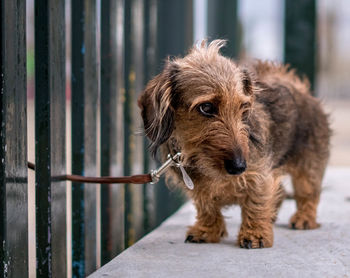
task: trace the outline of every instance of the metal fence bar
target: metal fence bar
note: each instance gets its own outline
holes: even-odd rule
[[[124,76],[125,92],[124,103],[124,136],[124,165],[125,175],[134,174],[138,174],[144,171],[143,162],[143,137],[136,134],[142,125],[142,122],[137,104],[137,98],[143,87],[143,21],[143,0],[129,0],[124,2]],[[144,233],[143,228],[143,186],[132,184],[127,184],[125,190],[125,222],[127,226],[125,230],[125,247],[129,246],[136,242]]]
[[[97,147],[97,139],[96,135],[97,123],[98,73],[97,53],[96,30],[96,0],[84,0],[80,1],[72,1],[72,174],[95,176],[97,173],[96,155]],[[78,183],[72,183],[72,190],[72,259],[73,277],[84,277],[94,271],[97,267],[96,262],[96,187],[90,185],[88,186]]]
[[[166,57],[170,55],[175,56],[180,55],[184,55],[193,42],[193,1],[181,0],[176,1],[168,0],[158,0],[157,5],[157,56],[157,72],[161,69]],[[157,204],[156,214],[157,224],[159,224],[179,207],[183,202],[183,198],[178,191],[170,192],[163,182],[162,184],[157,184],[156,199],[156,206]]]
[[[239,53],[240,39],[238,20],[238,15],[237,0],[208,0],[208,36],[210,40],[219,39],[227,39],[227,46],[221,50],[223,54],[229,57],[233,57],[237,58]]]
[[[131,175],[132,160],[131,151],[133,138],[131,137],[132,129],[131,131],[132,121],[131,91],[133,88],[135,75],[131,71],[132,53],[131,28],[131,18],[132,0],[124,0],[124,47],[124,96],[123,100],[124,140],[124,175],[127,176]],[[124,211],[125,215],[124,224],[124,229],[125,233],[124,238],[124,243],[125,249],[134,243],[132,227],[133,216],[132,213],[132,203],[131,189],[129,184],[125,184],[125,191]]]
[[[97,121],[98,85],[98,71],[97,52],[96,29],[96,0],[85,0],[85,29],[88,30],[84,35],[85,47],[84,72],[84,83],[85,81],[84,91],[84,170],[85,175],[90,176],[96,176],[97,172],[97,131]],[[84,216],[85,228],[84,232],[85,236],[85,276],[91,273],[97,268],[96,261],[96,186],[85,186],[84,191],[84,200],[85,218]]]
[[[157,49],[158,71],[161,70],[159,66],[163,64],[166,57],[170,55],[175,56],[185,54],[188,49],[192,46],[193,40],[193,1],[183,0],[176,1],[168,0],[158,0],[157,4],[158,6],[158,12],[157,17],[158,21],[157,30]]]
[[[156,75],[156,43],[157,21],[157,0],[144,0],[144,6],[143,4],[144,13],[143,18],[144,22],[143,27],[143,37],[144,35],[143,44],[143,87],[145,87],[147,83],[152,77]],[[155,185],[149,184],[145,184],[143,187],[143,224],[145,233],[149,232],[156,225],[155,222]],[[143,142],[144,147],[143,158],[144,172],[150,172],[152,161],[148,149],[149,142],[146,136],[143,134],[144,139]]]
[[[1,71],[0,118],[0,206],[1,213],[0,218],[0,240],[1,244],[0,251],[0,277],[28,277],[28,239],[27,162],[26,84],[26,3],[23,1],[2,0],[0,9],[1,19]]]
[[[118,148],[118,144],[123,144],[117,138],[118,123],[122,121],[118,115],[120,111],[118,105],[118,97],[120,97],[117,85],[121,80],[120,75],[117,71],[121,61],[121,56],[117,60],[118,51],[120,54],[121,47],[118,43],[117,38],[117,34],[120,30],[121,20],[117,15],[122,11],[122,1],[101,0],[101,70],[100,74],[101,78],[100,86],[101,90],[100,109],[100,141],[101,163],[101,175],[122,175],[121,171],[122,167],[117,165],[117,160],[120,156]],[[101,184],[101,265],[106,263],[124,249],[124,228],[123,224],[124,220],[123,210],[124,202],[124,188],[120,185],[113,185]]]
[[[85,23],[85,0],[75,0],[71,2],[71,41],[72,45],[71,50],[72,55],[71,60],[72,71],[71,82],[72,91],[71,108],[71,119],[72,153],[72,174],[84,175],[84,104],[85,100],[84,95],[84,59],[86,48],[84,43]],[[84,221],[84,184],[78,183],[72,183],[72,275],[75,277],[85,277],[85,239],[84,234],[85,230]]]
[[[296,69],[300,75],[305,75],[309,78],[312,88],[314,88],[316,67],[316,0],[285,0],[285,21],[284,44],[284,62],[289,64]]]
[[[66,182],[51,183],[51,176],[65,174],[65,54],[65,9],[64,2],[50,1],[35,1],[35,86],[36,90],[35,103],[36,173],[36,197],[37,271],[37,277],[66,276]]]
[[[111,76],[113,58],[111,52],[112,52],[111,29],[111,0],[101,0],[101,75],[101,100],[100,104],[101,136],[100,142],[101,162],[101,175],[109,175],[110,155],[109,149],[110,143],[110,101],[109,103]],[[101,186],[101,265],[107,263],[111,257],[109,250],[109,237],[110,229],[109,224],[110,202],[109,195],[110,187],[106,184]]]
[[[143,86],[146,86],[147,82],[150,78],[150,68],[151,60],[149,56],[151,51],[150,44],[150,28],[151,0],[144,0],[143,7],[143,70]],[[144,184],[143,187],[143,228],[145,233],[150,230],[150,209],[149,211],[150,200],[148,190],[149,192],[149,188],[148,184]],[[144,172],[149,172],[150,168],[150,159],[147,147],[148,143],[146,136],[144,136],[143,145],[144,145],[143,160],[143,168]]]
[[[52,240],[51,235],[52,231],[51,204],[51,159],[50,155],[51,151],[50,138],[50,77],[50,68],[49,64],[50,60],[49,48],[50,42],[50,33],[49,24],[50,20],[49,5],[49,1],[35,1],[35,96],[35,135],[36,159],[35,158],[36,169],[36,231],[37,277],[52,277]]]
[[[50,114],[49,122],[50,128],[50,150],[51,176],[56,176],[66,174],[65,130],[66,124],[66,116],[65,71],[65,6],[64,1],[49,0],[49,6],[49,72],[50,92],[49,96]],[[66,257],[67,253],[66,248],[66,182],[52,182],[51,195],[51,199],[52,253],[52,275],[56,277],[64,277],[67,275],[66,262]]]
[[[36,169],[36,231],[37,277],[51,277],[52,273],[52,259],[51,220],[51,182],[50,153],[51,149],[50,142],[50,97],[49,66],[49,3],[44,0],[39,0],[35,2],[35,83],[35,135],[36,159],[35,158]]]

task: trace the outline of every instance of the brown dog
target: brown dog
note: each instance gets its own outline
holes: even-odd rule
[[[259,61],[243,66],[218,54],[225,41],[215,40],[208,46],[204,43],[190,50],[189,54],[183,58],[168,60],[163,72],[150,81],[139,99],[146,134],[152,141],[150,148],[154,155],[160,146],[163,160],[168,153],[182,152],[182,162],[188,174],[194,182],[194,190],[187,190],[182,180],[180,170],[174,169],[168,172],[187,192],[194,202],[197,212],[197,222],[188,229],[186,241],[198,243],[205,242],[219,242],[221,237],[227,234],[221,208],[237,203],[241,206],[242,222],[238,238],[239,246],[246,248],[272,247],[273,243],[273,226],[279,206],[284,198],[284,191],[281,185],[281,177],[286,174],[291,174],[294,187],[297,210],[290,220],[290,227],[296,229],[313,229],[319,226],[316,221],[316,212],[321,189],[321,183],[329,155],[329,145],[330,131],[326,114],[322,111],[319,101],[310,95],[308,82],[297,77],[294,72],[285,66]]]

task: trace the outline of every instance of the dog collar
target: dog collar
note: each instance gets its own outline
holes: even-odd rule
[[[180,170],[182,174],[183,180],[188,189],[192,190],[194,189],[194,185],[192,180],[187,173],[182,164],[180,159],[181,155],[181,152],[177,152],[173,157],[170,153],[167,157],[168,159],[156,170],[151,170],[151,176],[152,180],[151,184],[156,184],[159,180],[161,175],[165,173],[169,167],[178,167]]]

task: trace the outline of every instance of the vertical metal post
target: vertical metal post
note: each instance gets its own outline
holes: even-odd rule
[[[143,140],[141,136],[137,136],[135,133],[142,124],[139,111],[137,104],[137,97],[143,87],[143,46],[143,40],[144,36],[143,31],[143,0],[126,0],[124,3],[124,82],[125,89],[124,106],[124,172],[125,175],[136,174],[143,171]],[[143,235],[143,188],[138,185],[128,183],[125,187],[125,247],[130,246]]]
[[[143,42],[143,73],[144,71],[143,80],[143,86],[146,86],[147,82],[150,78],[149,73],[150,73],[149,66],[149,59],[148,57],[150,41],[150,33],[149,35],[150,29],[150,0],[144,0],[143,9],[143,35],[144,33]],[[143,226],[144,232],[148,232],[150,229],[149,208],[148,188],[148,184],[144,184],[143,187]],[[143,166],[144,172],[148,172],[150,167],[149,166],[149,155],[147,150],[147,146],[148,142],[145,136],[143,142],[144,146],[143,159]]]
[[[36,157],[35,161],[36,167],[36,235],[37,273],[37,277],[52,277],[52,244],[51,235],[52,231],[51,222],[51,176],[50,153],[51,149],[50,142],[50,102],[49,59],[49,5],[48,1],[39,0],[35,2],[35,99],[35,137]]]
[[[101,0],[101,72],[100,74],[101,78],[100,125],[100,141],[101,163],[101,175],[105,176],[112,175],[122,175],[122,166],[117,164],[117,160],[122,160],[122,156],[119,146],[124,143],[120,139],[122,132],[118,132],[122,127],[120,104],[118,104],[118,97],[122,98],[117,86],[118,82],[120,84],[121,78],[117,71],[121,72],[120,68],[122,55],[121,48],[117,40],[117,33],[120,33],[120,26],[117,16],[122,8],[122,0],[115,1],[107,0]],[[124,244],[124,229],[123,225],[124,219],[124,189],[122,185],[113,185],[101,184],[101,262],[102,266],[123,250]]]
[[[111,52],[111,39],[110,37],[111,33],[110,29],[111,27],[110,20],[111,4],[110,0],[101,0],[101,55],[101,83],[100,120],[101,131],[100,135],[101,169],[101,175],[109,175],[110,155],[109,151],[110,139],[109,135],[110,125],[110,120],[109,116],[110,110],[109,101],[111,77],[111,65],[112,61]],[[109,211],[110,204],[109,195],[109,185],[106,184],[101,186],[101,265],[102,265],[108,262],[111,256],[108,247],[111,244],[108,242],[110,230]]]
[[[166,57],[169,56],[184,55],[193,42],[193,1],[181,0],[176,1],[168,0],[158,0],[157,7],[157,20],[158,18],[157,27],[157,57],[158,71],[161,69]],[[177,192],[170,192],[164,184],[158,184],[157,188],[156,197],[157,208],[156,211],[157,224],[159,224],[182,204],[184,198]]]
[[[237,58],[239,53],[240,40],[240,36],[238,26],[237,0],[208,0],[208,36],[210,40],[219,39],[226,39],[227,43],[226,47],[221,50],[223,54],[229,57],[233,57]]]
[[[84,104],[85,100],[84,93],[84,60],[86,48],[84,41],[85,28],[85,0],[76,0],[71,2],[71,41],[72,45],[71,52],[71,63],[72,69],[71,84],[72,88],[71,113],[72,128],[71,132],[72,140],[72,174],[84,175]],[[85,241],[84,233],[85,229],[84,216],[84,184],[72,182],[72,272],[74,277],[85,277]]]
[[[97,64],[96,21],[96,0],[81,0],[77,1],[72,1],[72,173],[80,175],[90,175],[95,176],[97,173],[96,157],[97,145],[96,129],[97,123],[97,107],[98,87]],[[72,223],[73,227],[72,240],[72,258],[73,276],[78,277],[84,277],[92,272],[96,269],[96,188],[92,185],[85,186],[80,183],[72,183]]]
[[[148,82],[152,77],[156,75],[156,48],[157,18],[157,0],[144,0],[143,31],[144,35],[143,44],[143,87],[145,87]],[[149,184],[145,184],[143,187],[143,224],[145,233],[149,232],[155,225],[155,185]],[[144,172],[149,172],[151,167],[151,160],[150,155],[148,149],[149,141],[144,134],[144,139],[143,143],[144,147],[143,158]]]
[[[64,1],[59,1],[51,0],[49,3],[49,78],[50,85],[49,92],[50,117],[48,118],[50,129],[50,163],[51,177],[62,175],[66,173],[66,154],[65,150],[66,134],[65,130],[66,126],[66,116],[65,69],[65,63],[66,59],[65,52],[65,6]],[[52,233],[51,237],[52,241],[52,275],[56,277],[64,277],[67,275],[66,262],[66,229],[66,181],[61,182],[52,182],[51,195],[51,221]],[[39,94],[44,94],[44,91]]]
[[[297,72],[301,75],[306,75],[309,79],[312,87],[314,89],[316,65],[316,16],[316,0],[285,0],[285,26],[284,49],[284,62],[289,64],[297,69]]]
[[[1,64],[0,121],[0,236],[0,277],[28,277],[28,226],[27,161],[26,86],[26,1],[2,0],[0,5],[1,23]]]
[[[101,0],[101,77],[101,96],[100,109],[101,117],[100,115],[101,127],[100,140],[101,144],[100,148],[101,154],[101,175],[109,175],[110,155],[109,149],[110,143],[110,109],[111,111],[109,99],[110,96],[111,70],[113,60],[111,53],[111,20],[111,4],[110,0]],[[107,263],[111,257],[109,250],[110,242],[109,243],[110,235],[110,219],[109,215],[110,211],[110,187],[106,184],[101,186],[101,265]]]
[[[84,126],[84,173],[88,176],[95,176],[97,173],[97,131],[97,121],[98,85],[98,72],[97,51],[96,30],[97,32],[96,11],[96,0],[85,0],[85,30],[87,30],[84,34],[85,47],[84,68]],[[85,239],[85,275],[92,273],[97,268],[96,261],[96,187],[93,185],[89,185],[84,187],[84,205],[85,215],[84,219],[85,225],[85,229],[84,233]]]
[[[37,259],[37,277],[50,277],[54,275],[62,277],[66,276],[66,187],[65,182],[55,183],[51,188],[51,177],[65,173],[65,44],[65,8],[63,2],[37,0],[35,4],[35,82],[36,89],[35,96],[35,103],[36,173],[36,225],[37,245],[36,249]]]
[[[156,65],[155,67],[156,59],[156,36],[157,28],[156,24],[157,8],[157,0],[144,0],[143,9],[143,57],[143,73],[144,71],[143,78],[143,82],[145,86],[152,76],[156,74]]]
[[[124,100],[124,105],[123,109],[124,113],[124,159],[124,175],[128,177],[131,173],[131,148],[132,140],[131,136],[132,116],[132,107],[131,92],[135,76],[131,71],[131,56],[132,52],[131,29],[131,16],[132,0],[124,0],[124,87],[125,91]],[[132,214],[132,208],[131,203],[132,199],[130,185],[125,183],[125,199],[124,203],[125,211],[124,227],[125,231],[124,240],[125,249],[133,243],[131,228],[133,215]]]
[[[183,55],[192,46],[193,40],[193,1],[189,0],[180,0],[176,1],[168,0],[158,0],[158,12],[157,16],[158,20],[157,25],[158,32],[157,33],[157,56],[158,64],[161,65],[164,63],[166,57],[170,55],[172,56]]]

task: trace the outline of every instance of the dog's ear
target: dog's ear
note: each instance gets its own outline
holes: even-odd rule
[[[253,83],[250,72],[246,69],[242,69],[242,74],[243,90],[245,95],[251,96],[253,93]]]
[[[175,92],[175,80],[178,69],[174,62],[168,60],[162,73],[153,78],[147,85],[146,88],[140,96],[138,100],[138,105],[141,110],[141,114],[143,119],[145,132],[147,136],[151,139],[150,150],[153,156],[155,156],[159,146],[168,140],[174,128],[174,119],[175,113],[172,104]]]

